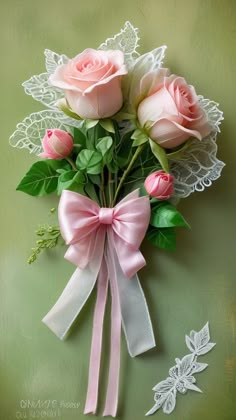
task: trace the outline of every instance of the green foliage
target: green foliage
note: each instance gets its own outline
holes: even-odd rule
[[[99,120],[96,120],[88,119],[86,120],[85,121],[85,126],[87,130],[88,130],[94,127],[98,124]]]
[[[150,226],[146,235],[147,239],[154,245],[160,248],[167,250],[174,251],[176,248],[176,236],[175,227],[190,227],[189,225],[179,211],[171,204],[167,201],[163,201],[157,202],[155,200],[151,210]]]
[[[76,160],[76,164],[77,168],[89,174],[93,174],[95,175],[101,173],[102,167],[103,157],[101,153],[91,150],[87,149],[83,149],[78,155],[78,156]]]
[[[153,228],[150,228],[147,232],[146,236],[147,238],[151,243],[157,247],[167,250],[171,251],[175,251],[176,249],[176,233],[174,229],[172,228],[161,228],[157,229]]]
[[[152,152],[156,158],[160,163],[163,170],[168,173],[169,171],[169,167],[167,155],[165,151],[160,145],[153,141],[154,140],[149,139],[149,142]]]
[[[98,139],[96,146],[97,151],[102,154],[104,163],[111,161],[112,157],[112,153],[109,153],[110,150],[111,152],[111,148],[113,144],[113,140],[111,136],[107,136],[100,139]]]
[[[93,183],[88,181],[86,184],[84,189],[86,194],[88,195],[88,197],[99,204],[99,201],[95,186]]]
[[[81,117],[79,115],[72,111],[72,110],[69,106],[66,100],[62,99],[63,100],[58,101],[57,105],[60,110],[62,111],[71,118],[75,119],[76,120],[81,120]]]
[[[176,207],[171,204],[167,202],[161,202],[156,205],[152,207],[151,213],[150,224],[151,225],[157,228],[183,227],[190,227],[186,220],[184,218],[181,214],[176,208]]]
[[[58,195],[60,195],[64,189],[83,193],[83,184],[85,183],[85,179],[84,174],[80,171],[71,170],[69,171],[65,171],[60,175],[58,180],[57,191]]]
[[[115,130],[114,125],[111,119],[104,119],[99,121],[100,125],[107,131],[111,133],[115,133]]]
[[[94,125],[94,126],[89,129],[86,128],[86,124],[85,123],[84,127],[86,135],[86,144],[85,148],[89,149],[90,150],[96,150],[96,146],[98,139],[99,139],[106,136],[107,134],[106,130],[99,124]]]
[[[32,248],[32,252],[30,256],[27,261],[30,265],[31,264],[36,261],[38,255],[42,253],[42,251],[56,247],[61,236],[59,226],[54,225],[52,226],[46,224],[44,225],[40,225],[38,229],[36,230],[36,234],[38,238],[36,242],[36,247]]]
[[[128,175],[124,184],[125,190],[125,195],[137,188],[139,188],[144,191],[143,185],[146,178],[150,173],[157,171],[161,169],[160,163],[156,159],[151,150],[150,147],[144,147],[140,155],[134,163],[133,168]]]
[[[24,192],[30,195],[35,196],[43,196],[51,193],[57,190],[57,186],[59,174],[57,171],[63,168],[68,168],[68,163],[64,160],[53,160],[44,160],[34,163],[18,185],[16,189]]]
[[[74,134],[73,132],[74,136],[73,134],[74,140],[74,144],[78,145],[78,144],[82,147],[80,148],[85,148],[86,146],[86,136],[80,129],[76,128],[74,128]]]
[[[131,139],[133,139],[133,141],[132,146],[135,147],[139,146],[147,142],[148,142],[149,139],[146,133],[145,133],[139,129],[136,129],[133,134],[132,133]]]
[[[131,145],[132,145],[131,138],[131,134],[133,133],[127,133],[121,138],[123,139],[118,139],[121,141],[117,141],[116,150],[116,158],[119,168],[122,169],[126,167],[131,158],[133,151]]]
[[[40,161],[34,164],[16,188],[31,195],[45,195],[55,191],[60,195],[64,189],[78,192],[87,195],[92,199],[99,202],[98,196],[102,205],[114,204],[120,195],[125,195],[138,187],[142,195],[147,193],[143,186],[146,177],[151,173],[162,168],[168,172],[168,160],[165,150],[148,138],[147,134],[139,128],[124,133],[120,129],[116,120],[104,119],[102,120],[85,120],[79,128],[73,128],[74,148],[71,155],[61,160],[48,160]],[[165,208],[165,213],[153,207],[151,223],[154,227],[162,228],[163,227],[186,226],[186,223],[180,214],[170,206]]]

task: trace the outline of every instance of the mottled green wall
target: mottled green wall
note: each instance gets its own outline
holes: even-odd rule
[[[0,5],[1,79],[1,204],[0,208],[1,308],[0,324],[1,332],[0,357],[0,416],[2,420],[12,420],[16,418],[30,418],[30,411],[20,406],[20,400],[58,400],[57,407],[63,402],[80,402],[79,408],[61,408],[60,413],[63,420],[83,419],[83,406],[85,400],[94,297],[89,302],[67,341],[62,344],[40,321],[62,290],[74,268],[63,259],[64,248],[44,256],[33,266],[27,266],[26,260],[34,240],[34,230],[39,222],[49,221],[49,209],[56,204],[56,197],[36,199],[14,191],[16,185],[34,159],[27,152],[14,150],[8,146],[8,139],[16,124],[31,112],[42,109],[41,105],[24,94],[21,83],[32,75],[44,71],[43,49],[48,48],[72,56],[89,46],[95,47],[112,34],[116,33],[127,19],[140,28],[142,52],[162,44],[168,45],[166,64],[197,87],[198,91],[219,102],[225,116],[219,141],[219,157],[227,163],[222,177],[210,190],[195,194],[181,203],[181,209],[192,227],[191,231],[180,231],[178,237],[178,251],[174,254],[163,253],[145,243],[142,248],[149,265],[139,273],[149,304],[157,339],[157,350],[131,360],[122,341],[119,418],[126,420],[141,420],[153,401],[152,385],[165,378],[176,356],[185,355],[184,334],[193,329],[199,329],[206,321],[210,320],[212,339],[217,342],[217,347],[203,359],[210,364],[209,369],[198,376],[198,384],[205,391],[202,395],[190,392],[185,396],[178,396],[177,410],[169,417],[175,420],[232,420],[236,418],[235,392],[236,388],[236,302],[235,279],[236,264],[235,249],[235,216],[236,190],[235,186],[236,154],[235,74],[236,66],[236,2],[232,0],[118,0],[71,0],[67,2],[60,0],[3,0]],[[104,353],[99,414],[102,414],[108,361]],[[109,336],[109,323],[106,319],[105,345],[108,350]],[[165,419],[165,415],[160,412],[154,418]]]

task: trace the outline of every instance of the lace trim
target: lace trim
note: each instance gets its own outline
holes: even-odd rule
[[[145,98],[148,94],[150,86],[150,83],[145,84],[143,80],[145,76],[152,75],[153,72],[161,68],[163,61],[165,56],[166,46],[161,46],[138,57],[132,64],[129,71],[128,75],[124,78],[123,85],[123,90],[126,101],[123,107],[123,111],[135,115],[137,106],[141,100]]]
[[[52,109],[57,109],[56,102],[60,99],[64,97],[64,95],[62,91],[56,88],[49,84],[48,77],[49,79],[49,73],[43,73],[41,74],[32,76],[29,80],[25,81],[22,85],[26,94],[32,96],[36,100],[40,102],[44,105]]]
[[[223,116],[223,112],[219,110],[218,106],[220,105],[214,101],[212,101],[203,97],[204,96],[199,95],[198,97],[199,103],[202,109],[206,112],[207,116],[209,122],[212,127],[213,131],[218,132],[220,132],[220,125],[222,120],[224,120]]]
[[[69,58],[64,55],[60,55],[48,49],[46,49],[44,53],[45,55],[45,65],[47,72],[38,75],[34,75],[28,80],[22,83],[24,89],[26,94],[32,96],[36,100],[40,102],[44,105],[52,109],[57,109],[56,103],[60,99],[64,97],[63,91],[51,85],[48,80],[50,75],[54,72],[57,67],[68,62]]]
[[[67,116],[62,112],[57,110],[43,110],[43,111],[31,114],[27,117],[21,122],[17,124],[16,130],[11,136],[9,140],[10,145],[17,148],[22,149],[27,149],[31,153],[33,153],[37,155],[42,152],[42,146],[41,142],[46,130],[55,128],[64,130],[69,132],[73,135],[71,127],[81,127],[81,122],[71,118]]]
[[[128,20],[124,25],[120,32],[115,35],[111,38],[109,38],[103,43],[97,49],[106,50],[120,50],[124,53],[126,66],[130,67],[134,61],[139,55],[137,49],[139,46],[139,41],[140,39],[138,33],[138,28],[135,28]]]
[[[170,160],[171,164],[170,165],[171,171],[175,179],[175,196],[182,198],[188,197],[192,192],[196,191],[200,192],[211,185],[213,181],[219,178],[222,170],[225,165],[222,161],[218,160],[216,156],[217,152],[216,133],[212,133],[201,141],[197,139],[190,139],[186,145],[185,149],[183,150],[178,158]]]
[[[199,392],[203,392],[195,385],[196,380],[193,374],[201,372],[207,368],[209,364],[197,362],[198,357],[207,353],[215,346],[215,343],[210,342],[209,323],[207,323],[199,332],[191,331],[189,336],[185,335],[185,341],[187,346],[191,353],[186,355],[181,359],[177,358],[175,359],[176,365],[170,368],[168,377],[154,386],[153,391],[155,391],[154,397],[155,405],[145,414],[148,416],[154,414],[157,410],[161,408],[165,414],[170,414],[175,409],[177,392],[184,394],[189,390]]]

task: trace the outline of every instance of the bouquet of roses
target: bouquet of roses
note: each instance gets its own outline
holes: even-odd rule
[[[207,100],[197,94],[193,86],[189,85],[184,78],[171,73],[168,69],[162,67],[166,47],[163,46],[143,55],[138,54],[138,32],[128,21],[120,33],[109,39],[96,50],[88,48],[73,59],[45,50],[47,73],[34,76],[23,84],[26,93],[45,105],[50,109],[32,114],[19,124],[10,139],[11,146],[26,148],[41,159],[32,165],[16,189],[34,196],[42,196],[55,192],[60,196],[58,212],[59,227],[42,228],[37,232],[41,237],[30,261],[34,260],[42,248],[55,246],[61,234],[69,248],[64,256],[78,267],[56,304],[43,320],[60,338],[64,337],[96,284],[97,294],[90,362],[89,382],[85,413],[96,411],[97,401],[103,318],[109,284],[112,298],[111,353],[108,387],[104,415],[116,415],[117,405],[120,349],[120,331],[122,323],[130,355],[134,356],[156,346],[146,302],[136,272],[146,263],[138,248],[145,236],[156,246],[173,251],[176,246],[175,228],[189,226],[176,207],[177,201],[195,191],[201,191],[219,177],[224,164],[216,158],[216,137],[222,116],[215,102]]]

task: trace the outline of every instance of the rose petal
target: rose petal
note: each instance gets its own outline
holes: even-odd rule
[[[188,129],[182,126],[174,121],[171,121],[167,119],[161,119],[151,127],[150,136],[153,140],[155,140],[161,145],[165,148],[172,148],[176,147],[185,141],[190,137],[195,137],[201,140],[202,138],[201,134],[197,131]]]
[[[164,118],[168,115],[170,115],[178,117],[178,111],[174,102],[174,101],[166,88],[162,88],[152,95],[144,99],[139,106],[138,111],[138,119],[143,127],[148,120],[154,122],[160,119]]]
[[[70,104],[71,108],[82,118],[96,119],[105,118],[115,114],[121,107],[123,102],[123,98],[119,79],[115,78],[107,85],[105,84],[104,86],[100,85],[95,86],[90,92],[85,91],[83,95],[78,96],[75,92],[68,91],[66,94],[67,99]],[[114,94],[115,96],[115,102],[114,99]]]

